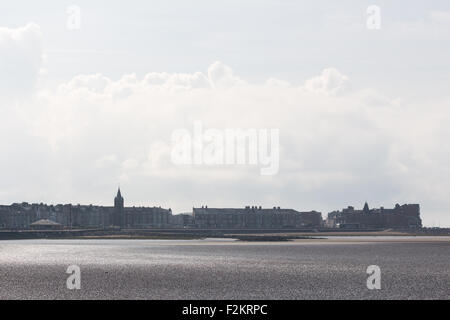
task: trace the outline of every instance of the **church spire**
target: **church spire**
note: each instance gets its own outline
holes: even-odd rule
[[[119,186],[116,197],[114,199],[114,207],[113,222],[115,226],[119,227],[123,227],[124,225],[125,220],[124,213],[124,199],[121,194],[120,187],[121,186]]]
[[[367,201],[366,201],[364,205],[363,212],[365,213],[369,213],[370,209],[369,211],[369,207]]]

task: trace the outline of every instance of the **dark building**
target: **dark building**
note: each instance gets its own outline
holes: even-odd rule
[[[166,209],[159,207],[124,207],[124,228],[172,228],[171,222],[172,212],[170,208]]]
[[[120,187],[119,188],[117,194],[114,200],[114,215],[113,213],[114,218],[113,218],[115,226],[122,227],[124,226],[124,199],[121,194]]]
[[[97,228],[101,229],[113,227],[133,229],[146,228],[190,228],[223,229],[317,229],[323,226],[322,214],[316,211],[304,212],[276,207],[269,209],[254,206],[242,208],[210,208],[206,206],[199,208],[193,208],[192,214],[186,214],[172,215],[172,210],[159,207],[125,207],[123,197],[119,188],[114,199],[114,206],[105,206],[60,204],[56,205],[20,203],[15,203],[11,205],[0,205],[0,229],[17,230],[35,228],[56,228],[56,227],[40,225],[37,221],[41,220],[53,222],[67,229]],[[362,210],[356,210],[352,207],[329,213],[325,225],[330,228],[368,229],[405,228],[420,228],[422,224],[419,204],[396,205],[394,209],[370,209],[366,202]]]
[[[56,205],[18,203],[7,206],[0,206],[0,229],[31,229],[32,223],[43,219],[52,221],[59,224],[64,228],[107,228],[111,227],[132,228],[162,228],[171,227],[170,218],[172,214],[171,209],[164,209],[160,207],[125,207],[123,198],[119,189],[114,200],[114,206],[75,205],[69,204],[64,205],[60,204]]]
[[[30,225],[31,229],[36,230],[57,230],[62,229],[62,225],[53,221],[45,219],[42,219],[34,222]]]
[[[193,208],[193,216],[195,227],[199,228],[214,229],[268,229],[291,228],[319,228],[322,224],[322,220],[321,213],[316,211],[306,212],[301,212],[291,209],[281,209],[279,206],[272,209],[264,209],[261,207],[252,207],[248,206],[244,208],[209,208],[206,206],[201,208]]]
[[[170,222],[171,226],[175,228],[179,228],[194,227],[194,225],[192,213],[182,213],[180,214],[176,214],[171,216],[170,218]]]
[[[386,209],[383,207],[375,209],[370,209],[366,201],[363,210],[356,210],[350,206],[340,211],[334,211],[329,213],[326,222],[326,226],[332,228],[363,229],[381,229],[392,228],[396,229],[415,228],[419,228],[423,225],[420,216],[420,208],[419,204],[406,204],[402,205],[396,204],[393,209]]]

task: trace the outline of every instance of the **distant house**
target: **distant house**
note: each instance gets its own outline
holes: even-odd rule
[[[422,222],[420,216],[420,208],[419,204],[406,204],[402,205],[396,204],[394,208],[390,209],[382,208],[370,209],[366,201],[362,210],[356,210],[354,207],[350,206],[339,211],[334,211],[329,213],[326,223],[326,226],[331,228],[354,229],[383,229],[392,228],[397,229],[420,228],[422,227]]]
[[[36,230],[58,230],[62,229],[62,225],[56,222],[46,219],[41,219],[30,224],[31,229]]]
[[[293,209],[285,209],[278,207],[274,207],[270,209],[254,206],[247,206],[244,208],[210,208],[204,206],[201,208],[193,208],[193,215],[194,223],[197,228],[214,229],[271,229],[294,228],[319,228],[322,224],[322,217],[320,212],[313,211],[307,212],[299,212]]]

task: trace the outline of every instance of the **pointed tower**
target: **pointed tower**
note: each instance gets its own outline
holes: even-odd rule
[[[366,214],[368,214],[370,212],[369,207],[367,202],[365,202],[363,209],[363,213]]]
[[[121,194],[120,188],[119,186],[118,191],[116,196],[114,199],[114,219],[113,217],[114,226],[121,227],[125,226],[124,225],[124,199]]]

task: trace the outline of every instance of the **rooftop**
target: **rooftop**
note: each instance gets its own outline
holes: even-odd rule
[[[62,225],[58,223],[47,219],[43,219],[36,221],[30,224],[33,226],[33,225],[37,225],[46,226],[44,225],[51,226],[58,226]]]

